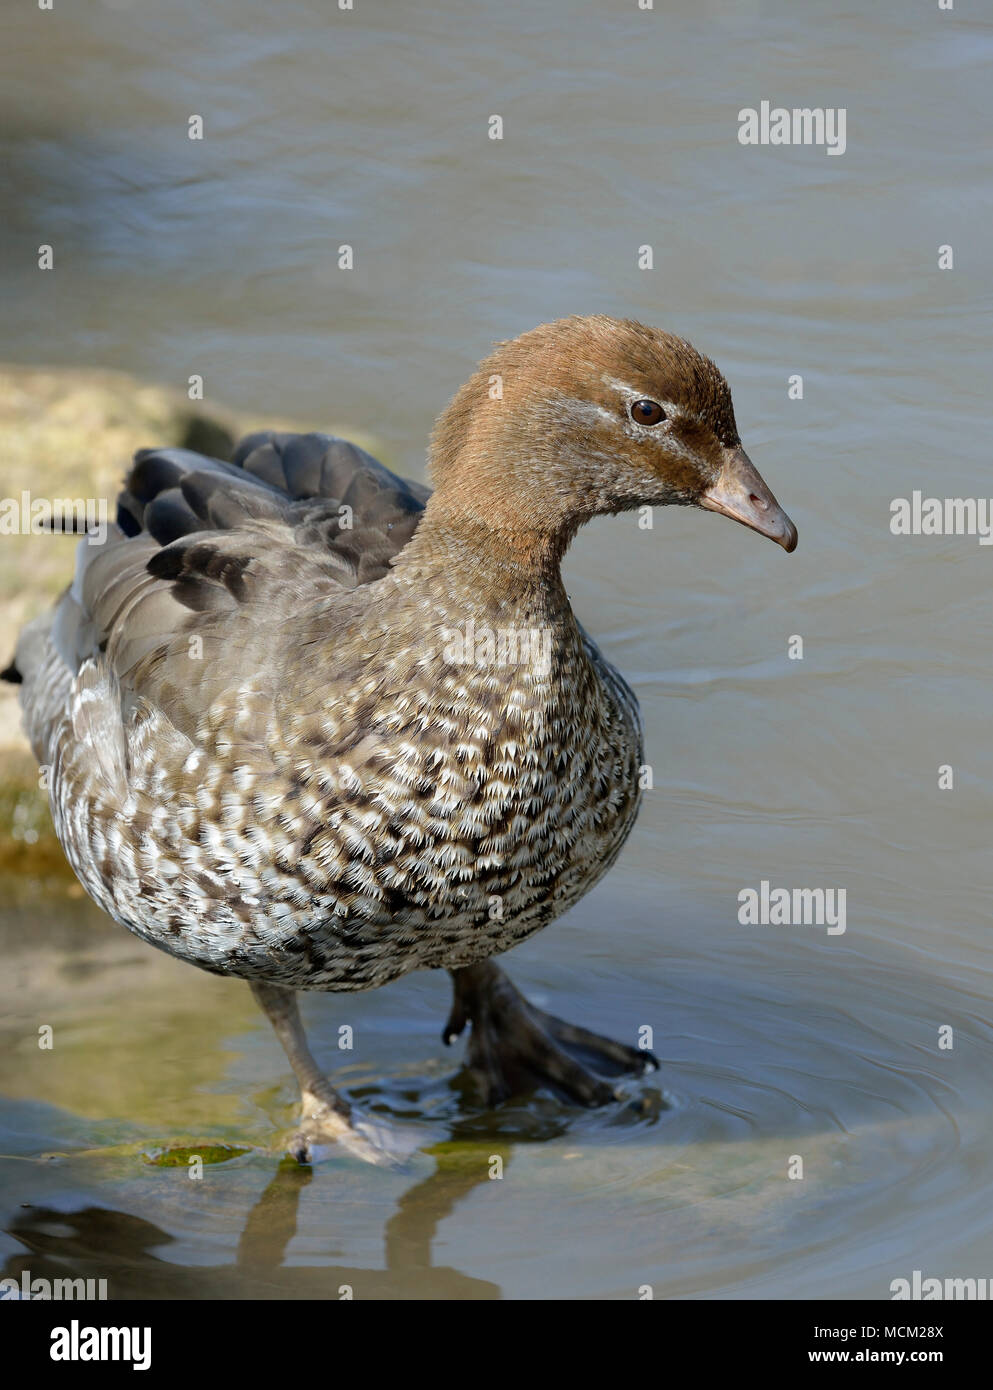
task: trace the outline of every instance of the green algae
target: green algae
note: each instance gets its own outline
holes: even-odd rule
[[[208,1143],[199,1145],[181,1146],[172,1146],[147,1150],[143,1156],[147,1163],[159,1167],[189,1167],[190,1163],[198,1160],[205,1165],[211,1165],[224,1163],[252,1151],[249,1147],[242,1147],[226,1144]]]

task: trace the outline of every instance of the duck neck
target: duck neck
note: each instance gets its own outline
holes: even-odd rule
[[[447,497],[442,490],[433,494],[414,536],[395,561],[394,572],[412,581],[443,572],[452,580],[458,577],[459,587],[484,597],[491,594],[503,602],[533,599],[542,594],[554,602],[564,594],[559,566],[571,536],[529,527],[518,518],[495,511],[484,517],[477,508]]]

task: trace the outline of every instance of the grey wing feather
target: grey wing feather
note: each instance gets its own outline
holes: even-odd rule
[[[266,668],[282,624],[305,604],[380,579],[416,529],[430,490],[393,474],[369,454],[346,441],[321,434],[301,435],[267,432],[242,439],[230,463],[178,448],[139,450],[118,497],[117,522],[102,545],[79,542],[75,580],[57,604],[49,640],[72,674],[94,659],[119,690],[122,716],[139,703],[154,705],[190,736],[217,693]],[[30,638],[18,648],[15,665],[27,682],[39,643]],[[32,690],[22,691],[26,710]]]

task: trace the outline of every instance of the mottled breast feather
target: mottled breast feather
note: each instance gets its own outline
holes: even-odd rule
[[[142,938],[208,970],[300,988],[342,990],[372,988],[415,968],[462,966],[507,949],[564,911],[597,881],[614,860],[636,816],[642,741],[635,697],[578,625],[559,582],[513,600],[484,594],[453,566],[413,582],[395,562],[418,525],[429,493],[348,443],[320,435],[263,434],[245,439],[229,464],[175,448],[138,453],[119,499],[117,527],[102,547],[80,543],[76,578],[51,615],[26,629],[16,657],[26,724],[39,760],[48,764],[56,830],[76,873],[97,903]],[[469,622],[481,629],[548,633],[547,660],[477,661],[452,651],[452,636]]]

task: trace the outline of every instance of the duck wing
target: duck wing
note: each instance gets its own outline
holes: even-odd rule
[[[195,737],[202,718],[218,695],[245,687],[264,697],[266,671],[275,690],[280,665],[272,659],[303,606],[347,595],[380,578],[415,531],[430,492],[424,485],[398,477],[358,446],[328,435],[263,432],[241,440],[230,463],[178,448],[150,449],[137,452],[117,501],[117,521],[102,544],[80,541],[74,580],[41,632],[25,630],[14,665],[25,682],[51,642],[71,678],[91,661],[115,687],[122,719],[138,704],[159,711],[186,737]],[[22,701],[30,718],[31,689],[23,690]]]
[[[118,499],[117,524],[129,539],[145,532],[161,547],[173,547],[176,554],[190,550],[178,542],[196,534],[237,531],[259,521],[279,522],[293,534],[282,539],[311,553],[311,558],[328,561],[340,583],[352,587],[381,577],[413,533],[431,491],[425,485],[399,477],[365,451],[347,441],[327,435],[260,432],[240,441],[229,464],[179,448],[138,451]],[[209,566],[204,566],[203,579],[209,579]]]

